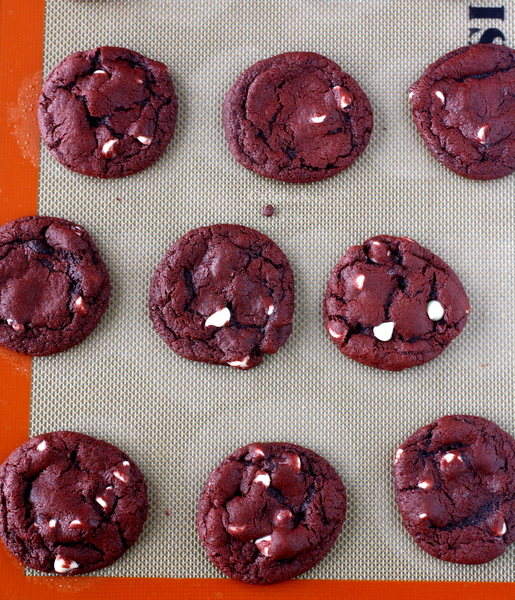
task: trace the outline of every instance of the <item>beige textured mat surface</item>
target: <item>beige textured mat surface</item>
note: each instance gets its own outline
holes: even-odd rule
[[[394,501],[390,464],[396,447],[415,429],[447,413],[468,413],[492,419],[514,436],[513,373],[515,228],[513,206],[515,176],[492,182],[468,181],[452,173],[430,156],[412,123],[406,90],[430,62],[469,41],[469,27],[501,27],[508,45],[513,44],[514,2],[505,2],[506,21],[469,22],[468,3],[456,0],[398,2],[307,0],[47,0],[44,74],[69,53],[102,45],[123,45],[169,65],[180,103],[177,132],[164,157],[150,169],[123,180],[98,181],[66,170],[42,148],[39,212],[73,220],[85,226],[96,241],[113,279],[112,303],[100,326],[83,344],[63,354],[34,359],[31,433],[70,428],[104,439],[122,448],[138,463],[148,481],[151,503],[149,521],[139,542],[117,563],[100,573],[106,576],[219,577],[204,555],[194,527],[197,497],[208,474],[229,452],[251,441],[283,440],[307,446],[327,458],[341,475],[349,491],[348,519],[332,553],[306,576],[310,578],[512,581],[515,546],[489,565],[469,567],[440,562],[421,551],[403,528]],[[240,223],[258,229],[276,241],[289,258],[296,277],[296,309],[293,335],[280,352],[249,372],[189,362],[173,354],[153,330],[147,313],[147,289],[153,270],[170,244],[189,229],[218,222]],[[239,166],[229,153],[222,133],[220,112],[224,95],[238,74],[257,60],[290,50],[316,51],[337,62],[358,81],[372,103],[376,123],[369,147],[352,167],[334,178],[308,185],[285,184],[260,177]],[[342,356],[325,333],[320,308],[329,274],[347,247],[379,233],[411,236],[448,262],[462,280],[474,310],[463,333],[439,358],[424,366],[399,373],[383,372],[360,365]],[[260,212],[267,202],[276,206],[276,214],[267,220]]]

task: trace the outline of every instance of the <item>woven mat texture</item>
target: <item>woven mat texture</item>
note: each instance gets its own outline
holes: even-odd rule
[[[395,505],[391,469],[394,450],[411,432],[445,414],[466,413],[490,418],[514,436],[513,373],[513,340],[515,328],[514,227],[513,203],[515,176],[488,182],[469,181],[452,173],[431,157],[412,122],[406,89],[442,54],[469,43],[469,27],[501,27],[508,45],[513,44],[514,2],[505,2],[506,20],[469,21],[469,3],[456,0],[423,1],[243,0],[47,0],[43,76],[68,54],[102,45],[125,46],[168,64],[178,94],[179,108],[177,131],[164,156],[150,169],[120,180],[97,180],[66,170],[42,147],[38,213],[69,219],[86,226],[96,242],[112,276],[112,302],[99,327],[83,344],[64,353],[34,360],[30,433],[64,429],[76,430],[109,441],[126,451],[142,469],[150,490],[150,515],[140,541],[117,562],[96,576],[221,577],[206,557],[195,530],[196,503],[203,484],[211,470],[231,451],[253,441],[285,440],[311,448],[329,460],[341,476],[348,490],[348,518],[331,554],[304,577],[336,579],[512,581],[515,544],[500,558],[484,566],[462,566],[439,561],[422,552],[404,529]],[[187,361],[174,354],[152,329],[147,307],[148,282],[167,248],[189,229],[221,222],[244,224],[270,236],[289,257],[296,279],[296,308],[293,334],[280,352],[249,372]],[[352,167],[334,178],[308,185],[287,184],[260,177],[241,167],[228,152],[221,124],[221,104],[236,76],[258,60],[292,50],[317,51],[338,63],[359,82],[372,103],[376,124],[368,148]],[[360,365],[342,356],[325,333],[320,309],[330,271],[348,247],[382,233],[410,236],[445,260],[461,278],[474,308],[466,328],[443,354],[429,364],[400,373],[384,372]],[[268,203],[275,205],[276,215],[266,219],[260,211]]]

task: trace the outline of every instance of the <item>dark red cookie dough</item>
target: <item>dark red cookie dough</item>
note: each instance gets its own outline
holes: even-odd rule
[[[17,352],[34,356],[48,355],[65,350],[83,341],[98,324],[109,303],[110,285],[108,273],[95,245],[87,232],[83,227],[62,219],[36,216],[18,219],[0,227],[0,344]]]
[[[198,532],[210,560],[227,576],[253,584],[271,584],[295,577],[313,567],[328,553],[339,534],[346,515],[346,494],[344,486],[335,470],[326,460],[310,450],[288,443],[251,444],[236,451],[224,460],[211,474],[200,496],[197,521]]]
[[[293,274],[286,256],[274,242],[262,233],[244,226],[220,224],[192,230],[178,240],[168,251],[157,269],[151,282],[149,297],[150,315],[156,330],[172,349],[185,358],[210,363],[228,365],[242,369],[248,369],[262,362],[264,353],[275,353],[285,343],[291,332],[294,306],[294,287]]]
[[[369,141],[373,125],[372,110],[368,99],[355,80],[328,58],[311,52],[289,52],[258,62],[241,74],[227,94],[223,108],[223,123],[229,148],[235,159],[248,169],[264,176],[287,182],[300,183],[313,182],[333,176],[350,166],[364,150]]]
[[[515,539],[515,439],[490,421],[477,416],[445,416],[435,422],[420,429],[408,438],[397,451],[394,466],[394,474],[397,502],[406,528],[423,550],[440,559],[463,564],[483,564],[499,556]]]
[[[476,44],[455,50],[447,54],[428,67],[421,78],[410,87],[413,117],[421,135],[433,156],[454,172],[471,179],[484,180],[494,179],[508,175],[515,170],[515,52],[510,48],[495,44]]]
[[[275,211],[274,205],[268,204],[264,206],[262,210],[262,214],[266,217],[272,217]]]
[[[409,238],[380,235],[369,239],[361,246],[352,246],[336,266],[329,280],[324,305],[324,322],[330,337],[345,355],[365,365],[395,371],[422,364],[438,356],[465,326],[470,308],[463,286],[451,268],[438,257]]]
[[[91,50],[72,54],[59,63],[44,82],[39,102],[39,123],[42,137],[47,147],[56,159],[71,170],[87,175],[103,178],[120,177],[133,174],[151,165],[162,155],[174,133],[177,109],[177,101],[167,66],[128,49],[112,47],[101,47]]]
[[[79,433],[62,431],[36,436],[16,449],[0,467],[0,535],[7,548],[26,566],[45,572],[73,575],[90,572],[109,565],[122,555],[139,537],[146,519],[148,506],[146,486],[141,472],[126,454],[110,444]]]

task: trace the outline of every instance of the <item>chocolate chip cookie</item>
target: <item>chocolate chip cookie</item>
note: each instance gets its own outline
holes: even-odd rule
[[[59,162],[73,171],[100,178],[113,178],[134,174],[152,164],[162,155],[174,133],[177,110],[177,101],[167,66],[126,48],[101,47],[91,50],[72,54],[59,63],[44,82],[39,102],[38,118],[42,137],[48,149]]]
[[[220,224],[193,230],[182,237],[169,249],[156,271],[151,282],[149,298],[150,315],[156,330],[172,349],[185,358],[209,363],[227,365],[244,370],[262,363],[264,353],[275,353],[285,343],[291,332],[294,306],[294,285],[293,274],[286,256],[271,239],[259,232],[244,226]]]
[[[420,429],[408,438],[396,452],[394,474],[397,502],[405,527],[424,551],[440,559],[463,564],[483,564],[499,556],[515,539],[515,439],[494,423],[480,417],[459,415],[442,417],[435,422]]]
[[[494,179],[511,174],[515,169],[515,50],[496,44],[477,44],[457,49],[447,54],[428,67],[421,78],[410,87],[413,117],[421,135],[433,156],[454,172],[471,179],[484,180]]]
[[[438,356],[462,330],[466,323],[470,308],[466,293],[457,276],[445,262],[410,238],[380,235],[369,239],[362,245],[351,247],[336,266],[329,280],[324,305],[324,320],[328,334],[343,354],[365,365],[395,371],[422,364]]]
[[[210,475],[200,497],[197,521],[198,533],[210,559],[225,575],[252,584],[271,584],[295,577],[313,567],[328,553],[339,534],[346,515],[346,495],[345,488],[338,475],[327,461],[310,450],[288,443],[270,443],[266,444],[253,444],[239,449],[225,459]]]
[[[373,126],[373,117],[370,102],[355,80],[332,61],[325,57],[311,52],[288,52],[259,62],[242,73],[227,94],[223,108],[223,123],[229,148],[235,159],[248,169],[264,176],[287,182],[300,183],[314,182],[335,175],[353,164],[368,144]]]
[[[34,356],[48,355],[65,350],[83,341],[97,326],[109,303],[110,285],[108,273],[95,245],[86,230],[81,226],[59,218],[34,216],[19,219],[0,226],[0,344],[17,352]]]
[[[146,486],[141,472],[126,454],[110,444],[79,433],[61,431],[36,436],[16,449],[0,467],[0,535],[8,550],[28,567],[49,573],[72,575],[90,572],[109,565],[122,555],[139,537],[146,519],[148,506]]]

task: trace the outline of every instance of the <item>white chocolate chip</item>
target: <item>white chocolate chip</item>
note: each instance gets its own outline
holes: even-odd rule
[[[364,275],[359,275],[356,277],[355,284],[356,288],[360,290],[363,288],[365,277]]]
[[[459,461],[463,462],[460,456],[455,454],[455,453],[450,452],[450,453],[445,454],[442,459],[442,463],[444,461],[449,463],[456,459],[461,460]]]
[[[398,462],[400,458],[403,453],[404,452],[402,448],[398,448],[400,449],[397,449],[395,456],[394,464]]]
[[[44,440],[38,444],[37,449],[37,450],[41,452],[45,450],[47,447],[46,441]]]
[[[427,304],[426,310],[429,318],[433,321],[438,321],[442,319],[445,313],[444,309],[442,305],[439,301],[435,300],[430,300]]]
[[[375,241],[371,243],[373,244],[371,245],[380,246],[381,246],[381,242],[377,241]]]
[[[373,328],[373,332],[375,337],[381,341],[385,342],[390,340],[393,334],[395,323],[393,322],[385,322]]]
[[[228,365],[234,367],[240,367],[244,368],[248,366],[248,363],[250,359],[249,355],[243,359],[244,360],[238,361],[239,360],[228,362]]]
[[[109,486],[105,488],[107,489],[105,490],[109,490],[113,489],[113,486]]]
[[[444,94],[440,91],[436,91],[435,94],[436,97],[443,103],[445,103],[445,98]]]
[[[342,109],[347,107],[348,106],[352,103],[352,96],[351,98],[350,94],[347,94],[343,93],[340,101],[340,105]]]
[[[95,498],[96,502],[100,504],[106,510],[108,505],[105,499],[99,496]]]
[[[118,139],[113,139],[104,143],[104,144],[101,151],[105,158],[112,158],[117,155],[116,154],[115,150],[114,152],[113,146],[117,143]]]
[[[143,80],[140,78],[136,78],[136,83],[141,84],[143,83]]]
[[[265,536],[255,540],[255,544],[258,548],[261,553],[265,556],[269,556],[269,548],[271,540],[271,535],[266,535],[268,536]]]
[[[25,329],[23,324],[17,322],[12,319],[7,319],[6,321],[8,325],[9,325],[16,331],[22,331]]]
[[[413,98],[414,92],[412,91],[410,92],[409,93],[409,99],[411,100]]]
[[[507,532],[507,526],[502,512],[497,512],[494,517],[489,523],[490,531],[495,535],[500,537],[504,536]]]
[[[427,518],[427,514],[425,513],[423,513],[419,515],[419,519],[422,519],[420,520]]]
[[[496,535],[501,536],[505,535],[507,531],[507,527],[505,522],[504,521],[502,527],[498,533],[494,532]]]
[[[81,526],[84,524],[79,520],[77,519],[70,522],[70,527]]]
[[[270,316],[274,311],[275,309],[273,304],[269,306],[267,310],[267,314]]]
[[[241,533],[244,531],[245,531],[246,527],[244,526],[240,526],[230,525],[227,527],[227,531],[231,534],[233,535]]]
[[[118,471],[114,471],[113,474],[115,477],[125,483],[128,481],[128,478],[123,474]]]
[[[265,455],[264,451],[261,448],[257,446],[252,446],[252,450],[257,456],[264,457]]]
[[[340,334],[336,332],[331,328],[329,326],[328,331],[332,338],[339,339],[345,336],[343,335],[345,334]]]
[[[85,314],[88,312],[82,297],[79,296],[75,301],[74,303],[74,307],[78,313]]]
[[[54,528],[55,528],[57,524],[57,520],[55,519],[51,519],[48,523],[49,528],[53,529]]]
[[[486,142],[486,134],[488,129],[488,125],[482,125],[478,131],[477,136],[478,141],[483,144]]]
[[[216,327],[222,327],[226,325],[230,321],[231,315],[230,310],[226,307],[220,310],[219,310],[214,313],[207,319],[205,323],[205,327],[213,326]]]
[[[271,482],[271,480],[269,474],[263,471],[258,471],[256,476],[253,480],[254,483],[262,483],[265,487],[269,487]]]
[[[311,121],[315,123],[321,123],[326,119],[327,115],[322,115],[318,116],[315,116],[311,118]]]
[[[423,481],[418,483],[418,487],[422,489],[427,489],[431,487],[431,483],[428,481]]]
[[[153,139],[146,136],[137,136],[137,140],[144,145],[150,145]]]
[[[350,105],[352,102],[352,97],[349,93],[345,91],[341,91],[341,87],[340,86],[336,86],[332,89],[337,91],[339,95],[339,103],[341,108],[343,109]]]
[[[83,229],[83,228],[79,226],[74,225],[70,227],[76,234],[82,237]]]
[[[64,573],[68,572],[73,569],[77,568],[79,565],[74,560],[66,559],[58,555],[54,562],[54,570],[59,573]]]
[[[100,70],[96,70],[92,73],[94,74],[98,74],[107,75],[107,72],[103,70],[98,69]]]
[[[279,512],[275,514],[273,519],[275,524],[277,525],[281,525],[285,523],[289,522],[292,517],[292,514],[290,510],[286,509],[283,509],[279,511]]]
[[[129,461],[123,461],[123,466],[130,466],[130,465]]]

